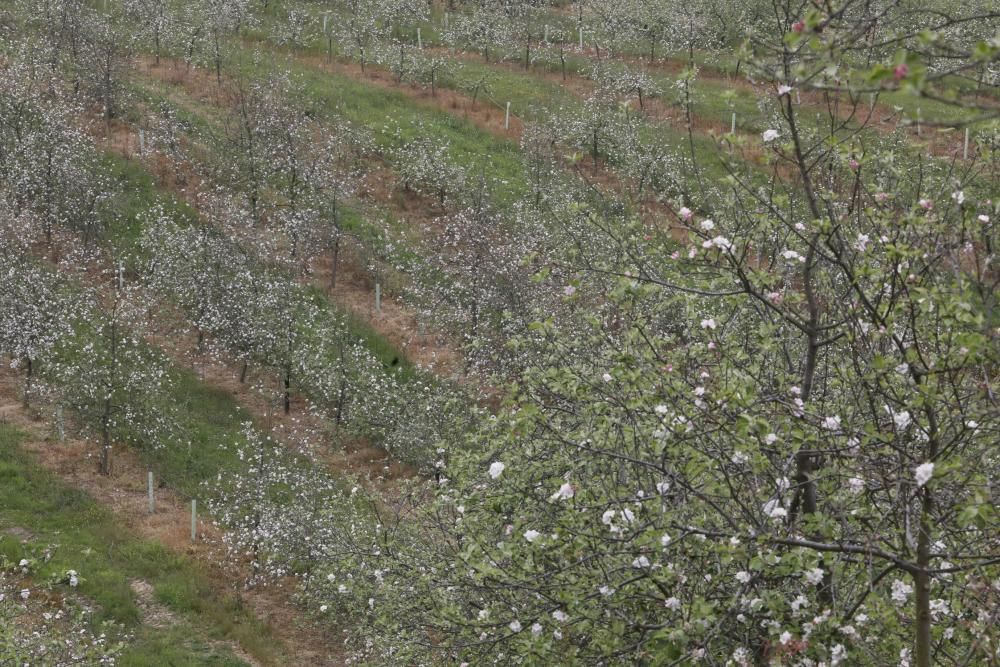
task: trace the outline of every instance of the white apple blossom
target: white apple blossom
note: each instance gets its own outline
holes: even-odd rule
[[[896,412],[887,407],[887,410],[890,414],[897,429],[903,430],[909,426],[912,421],[912,417],[908,411],[904,411]]]
[[[550,499],[553,500],[563,500],[572,498],[575,494],[575,488],[568,482],[561,485],[557,492],[552,495]]]
[[[812,568],[806,571],[803,576],[806,582],[807,583],[814,586],[821,584],[825,574],[823,568]]]
[[[913,591],[913,587],[909,584],[899,579],[894,579],[891,585],[891,599],[898,604],[902,604],[906,602],[909,596]]]
[[[919,465],[915,470],[915,480],[918,488],[923,487],[932,478],[935,466],[934,462],[929,462]]]

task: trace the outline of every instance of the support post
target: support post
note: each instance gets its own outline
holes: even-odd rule
[[[147,476],[148,498],[148,508],[149,514],[155,514],[155,500],[153,483],[154,479],[153,472],[149,471]]]

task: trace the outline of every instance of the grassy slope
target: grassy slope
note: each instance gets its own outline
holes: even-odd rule
[[[56,476],[40,468],[19,446],[24,434],[0,423],[0,530],[15,527],[29,531],[33,536],[27,546],[12,537],[0,534],[0,554],[15,561],[50,546],[53,558],[39,566],[37,580],[75,568],[83,579],[78,591],[98,606],[94,621],[111,620],[121,624],[136,636],[120,662],[121,666],[174,665],[178,667],[191,665],[233,666],[246,664],[226,649],[213,644],[219,640],[235,641],[259,657],[271,655],[270,641],[262,625],[238,607],[233,599],[220,599],[207,573],[190,560],[171,552],[158,543],[140,538],[122,526],[111,512],[97,504],[84,493],[62,483]],[[128,584],[129,579],[146,579],[154,588],[157,599],[182,619],[182,623],[161,629],[141,625],[139,610]]]

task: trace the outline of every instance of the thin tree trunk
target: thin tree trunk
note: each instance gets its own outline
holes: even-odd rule
[[[99,470],[102,475],[109,476],[111,473],[111,446],[109,416],[110,408],[109,400],[105,402],[105,414],[102,419],[102,438],[101,451],[99,465]]]
[[[931,667],[932,663],[932,622],[930,610],[931,577],[927,570],[930,564],[931,540],[931,530],[930,519],[933,508],[933,497],[930,489],[925,486],[922,490],[922,503],[917,550],[917,564],[920,569],[914,576],[915,584],[915,609],[916,619],[915,642],[915,667]]]
[[[340,239],[338,234],[331,251],[331,265],[330,288],[332,291],[336,286],[336,279],[337,275],[340,246]]]
[[[286,368],[283,384],[284,385],[283,408],[286,415],[290,414],[290,390],[291,372],[290,368]]]
[[[23,397],[23,406],[25,409],[29,408],[31,389],[33,377],[33,361],[30,357],[26,357],[26,373]]]

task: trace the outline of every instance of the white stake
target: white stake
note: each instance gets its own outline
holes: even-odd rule
[[[510,129],[510,113],[511,103],[507,101],[506,105],[505,122],[505,129]]]
[[[150,514],[155,514],[155,503],[153,483],[153,472],[149,471],[147,479],[148,493],[148,509]]]
[[[197,503],[196,499],[192,499],[191,504],[191,541],[195,542],[197,538]]]
[[[423,48],[422,41],[421,29],[419,26],[417,29],[417,34],[418,48],[421,49]]]
[[[118,289],[120,290],[124,289],[124,266],[122,262],[120,262],[118,267],[117,276],[117,281]]]
[[[583,27],[579,28],[579,49],[583,51],[584,45],[584,32]]]
[[[731,124],[731,134],[735,134],[736,128],[736,114],[735,111],[732,115]]]
[[[380,283],[376,282],[375,289],[375,308],[377,313],[381,313],[381,287]]]
[[[145,134],[144,129],[139,129],[139,154],[142,155],[145,153]]]
[[[965,129],[963,152],[963,160],[968,160],[968,155],[970,132],[969,127]]]
[[[323,33],[327,35],[328,27],[328,15],[324,15],[323,18]]]
[[[445,30],[449,29],[450,20],[450,16],[449,12],[445,12],[444,15],[444,26]]]
[[[547,44],[549,40],[549,25],[546,24],[544,27],[544,40]]]

